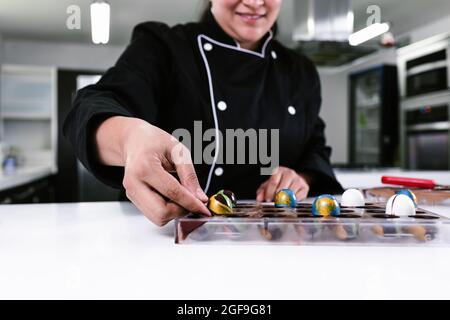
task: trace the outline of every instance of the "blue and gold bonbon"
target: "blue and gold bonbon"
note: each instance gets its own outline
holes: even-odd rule
[[[326,194],[327,195],[322,195],[316,198],[312,206],[312,214],[315,216],[320,216],[324,217],[333,216],[335,217],[340,215],[340,208],[339,204],[337,200],[334,196]]]
[[[275,206],[275,207],[280,208],[295,208],[297,201],[296,197],[293,191],[289,189],[283,189],[276,193],[274,200]]]

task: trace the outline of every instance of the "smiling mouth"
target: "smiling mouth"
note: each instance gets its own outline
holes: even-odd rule
[[[252,21],[254,22],[266,17],[266,16],[264,13],[263,15],[259,14],[254,14],[242,13],[236,12],[237,15],[248,21]]]

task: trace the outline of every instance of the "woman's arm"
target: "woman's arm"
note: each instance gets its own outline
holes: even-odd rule
[[[108,119],[101,123],[95,133],[95,139],[98,161],[104,165],[113,166],[120,166],[125,168],[123,183],[127,196],[142,212],[148,218],[157,225],[163,225],[175,218],[185,213],[184,209],[209,215],[209,212],[201,201],[206,202],[208,199],[200,187],[191,158],[189,150],[169,134],[141,119],[116,116]],[[176,180],[169,172],[176,172],[180,181]]]
[[[64,123],[64,133],[73,145],[77,155],[86,168],[100,180],[114,187],[125,187],[128,198],[154,223],[163,225],[186,210],[210,214],[201,201],[207,201],[206,197],[200,189],[197,178],[190,159],[177,164],[171,156],[172,148],[182,146],[167,133],[157,127],[159,109],[164,106],[165,96],[168,80],[168,70],[171,66],[167,49],[159,37],[167,27],[157,24],[137,26],[133,34],[133,40],[114,67],[108,70],[99,83],[80,90],[74,102],[74,106]],[[180,181],[174,178],[168,171],[176,171]],[[190,156],[187,150],[183,153]]]

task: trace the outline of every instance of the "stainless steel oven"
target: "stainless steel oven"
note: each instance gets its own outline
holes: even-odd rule
[[[448,64],[447,49],[443,49],[410,60],[406,62],[406,96],[408,97],[449,89],[448,76]]]
[[[424,105],[418,108],[407,110],[404,115],[406,134],[405,138],[406,160],[408,169],[417,170],[450,170],[450,161],[449,156],[450,152],[449,147],[450,146],[449,133],[450,126],[449,121],[449,102],[435,105]]]

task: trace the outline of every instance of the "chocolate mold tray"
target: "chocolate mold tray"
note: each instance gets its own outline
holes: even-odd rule
[[[307,203],[298,203],[295,208],[277,208],[272,204],[246,203],[239,203],[232,214],[209,217],[190,214],[175,221],[175,243],[180,244],[237,244],[334,245],[358,245],[439,246],[450,246],[450,219],[418,207],[414,216],[388,216],[385,212],[385,204],[379,203],[369,203],[362,207],[341,207],[341,215],[337,217],[316,217],[312,215],[311,210],[312,205]]]

